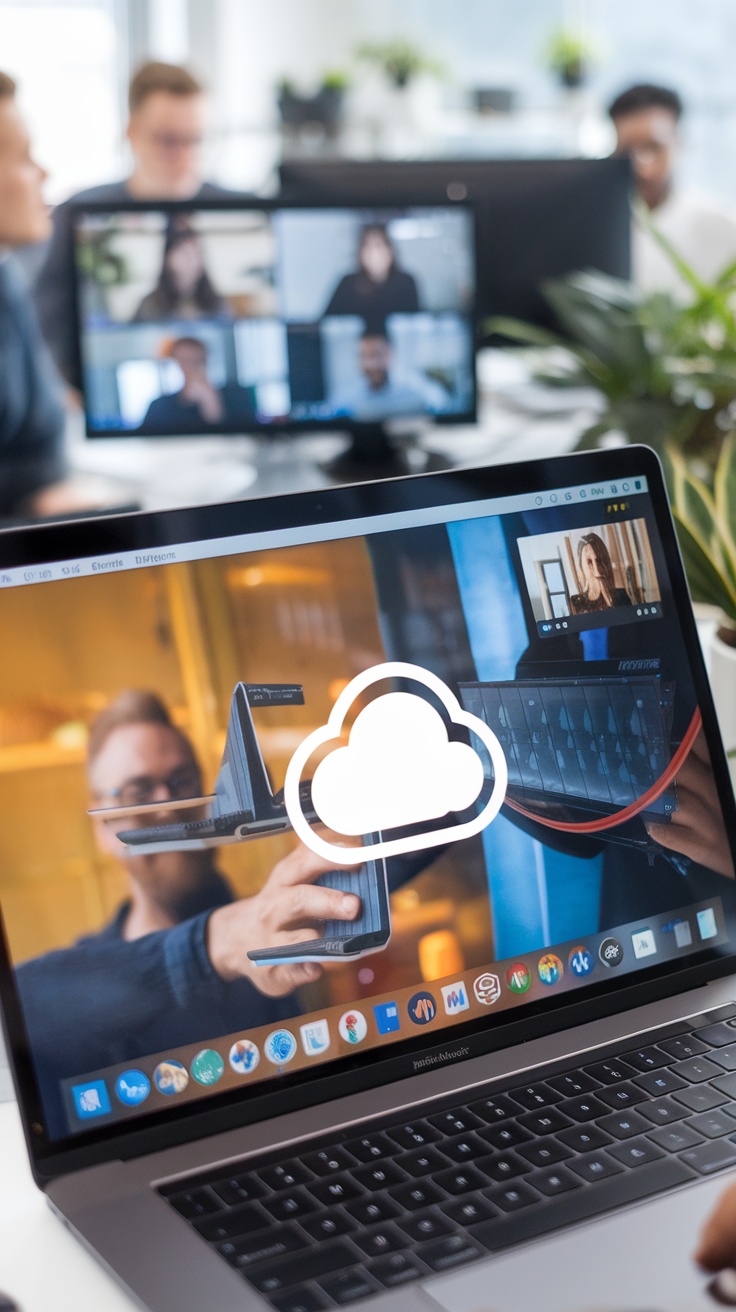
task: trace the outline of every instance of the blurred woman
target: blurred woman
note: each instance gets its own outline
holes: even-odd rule
[[[167,320],[189,320],[221,317],[228,313],[227,304],[214,288],[206,271],[200,235],[191,227],[188,216],[172,216],[167,229],[161,270],[156,287],[143,298],[131,322],[147,322]]]
[[[357,254],[358,270],[343,276],[337,285],[325,310],[325,315],[355,315],[374,325],[382,325],[388,315],[396,313],[416,313],[419,309],[419,298],[415,278],[398,267],[395,249],[385,226],[381,224],[369,224],[362,229]]]
[[[616,588],[613,566],[608,549],[598,534],[591,532],[580,537],[577,549],[578,575],[583,581],[582,591],[570,597],[571,614],[583,614],[631,604],[630,597],[624,588]]]

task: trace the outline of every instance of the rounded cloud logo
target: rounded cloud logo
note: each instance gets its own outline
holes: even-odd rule
[[[329,860],[357,865],[365,860],[421,850],[470,837],[485,828],[496,817],[506,794],[508,771],[502,747],[487,724],[465,710],[441,679],[425,669],[405,662],[386,662],[363,672],[351,681],[336,701],[327,723],[312,733],[296,748],[287,768],[284,791],[286,810],[295,832],[310,849]],[[370,686],[390,678],[410,679],[427,687],[444,706],[451,721],[470,730],[486,747],[493,767],[494,783],[490,798],[474,818],[459,824],[441,824],[425,833],[348,847],[329,842],[316,833],[304,816],[298,789],[307,761],[318,747],[339,739],[347,715],[355,699]],[[312,803],[322,823],[336,832],[351,838],[441,820],[449,814],[468,810],[478,799],[484,783],[484,763],[473,746],[449,740],[443,717],[424,697],[408,692],[389,692],[376,697],[356,716],[347,746],[337,746],[317,765],[312,782]]]

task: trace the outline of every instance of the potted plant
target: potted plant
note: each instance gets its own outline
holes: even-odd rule
[[[666,452],[665,464],[673,511],[684,562],[694,601],[716,608],[718,617],[717,628],[710,642],[709,671],[722,734],[729,757],[736,757],[736,434],[724,440],[715,468],[712,489],[694,474],[681,452],[671,449]]]
[[[568,29],[560,29],[551,35],[547,49],[547,65],[564,86],[570,89],[580,87],[584,82],[590,65],[595,57],[595,49],[593,43],[583,33]]]
[[[441,77],[444,73],[444,67],[441,62],[427,55],[418,47],[403,39],[397,39],[383,43],[364,43],[357,49],[356,54],[359,59],[378,66],[390,83],[397,89],[405,88],[419,74],[426,73]]]
[[[278,84],[277,93],[279,112],[283,126],[288,130],[298,132],[309,124],[316,124],[322,127],[329,138],[336,136],[340,127],[346,91],[349,85],[348,75],[338,70],[329,70],[324,73],[317,91],[312,96],[299,93],[290,79],[284,78]]]

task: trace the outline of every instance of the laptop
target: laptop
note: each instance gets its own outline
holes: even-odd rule
[[[206,1307],[303,1312],[354,1305],[389,1312],[537,1312],[542,1297],[549,1312],[677,1312],[708,1307],[703,1278],[689,1262],[699,1226],[736,1163],[736,887],[733,871],[734,800],[658,461],[648,448],[630,447],[515,465],[449,472],[243,503],[13,530],[0,536],[0,609],[13,639],[4,660],[4,851],[2,1000],[6,1033],[33,1172],[51,1207],[141,1305],[158,1312]],[[285,829],[204,849],[138,852],[118,834],[167,831],[190,807],[243,805],[245,782],[223,785],[223,761],[237,776],[247,725],[253,727],[248,767],[270,807],[283,797]],[[349,934],[363,916],[385,939],[371,955],[320,957],[324,940]]]

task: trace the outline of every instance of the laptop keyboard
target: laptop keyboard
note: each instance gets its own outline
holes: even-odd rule
[[[728,1006],[627,1042],[586,1053],[579,1068],[564,1061],[476,1087],[461,1101],[457,1095],[432,1101],[404,1117],[394,1114],[284,1149],[164,1185],[157,1190],[197,1233],[279,1312],[320,1312],[453,1269],[513,1244],[736,1165],[736,1006]]]

